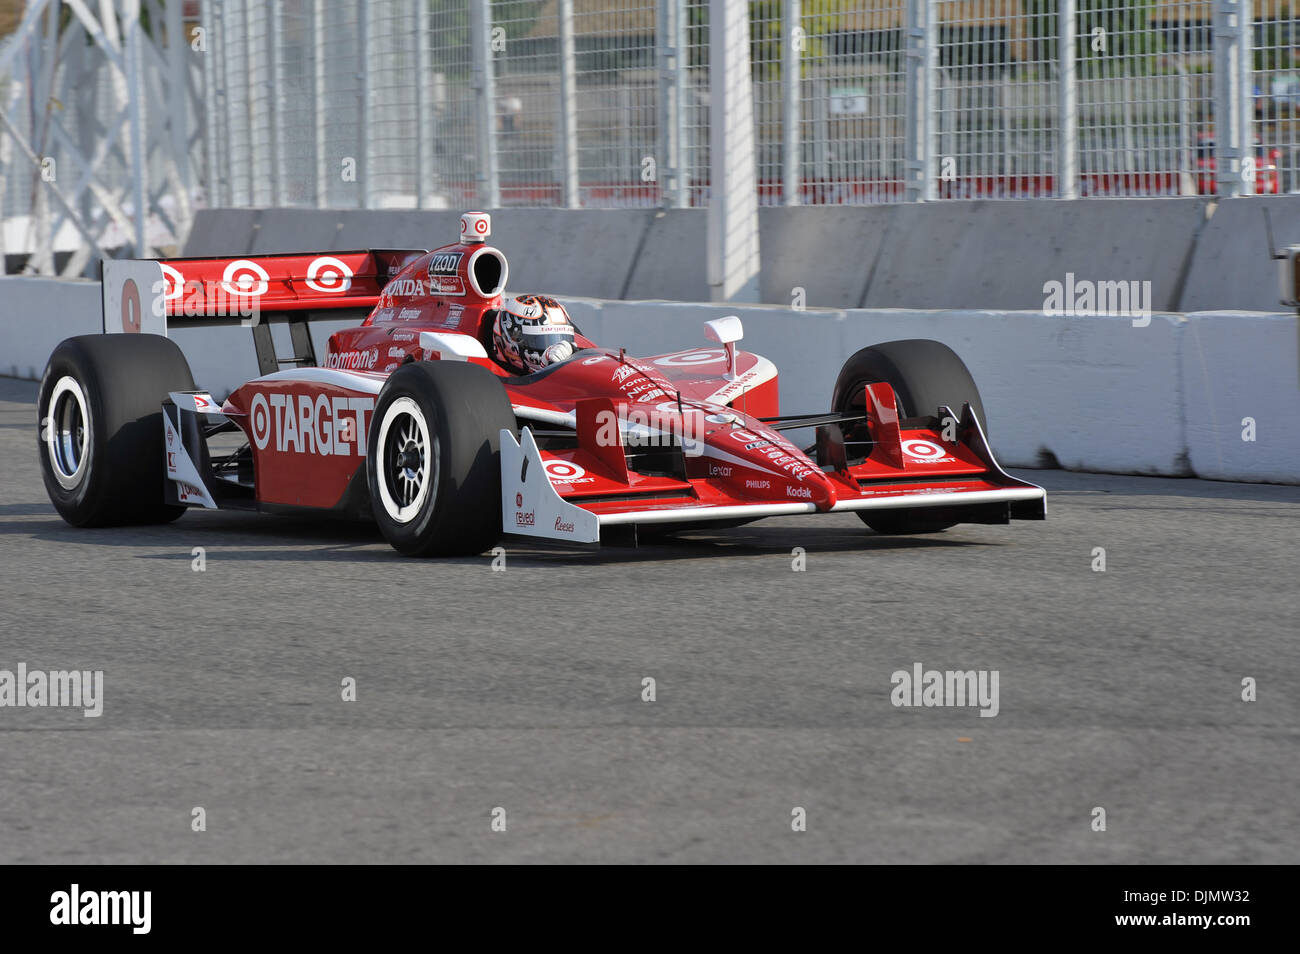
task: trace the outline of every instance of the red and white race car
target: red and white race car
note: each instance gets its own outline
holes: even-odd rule
[[[1045,491],[1006,474],[990,452],[980,396],[964,363],[942,343],[925,340],[896,341],[861,350],[843,364],[824,415],[780,416],[776,368],[768,359],[736,349],[743,330],[736,316],[705,322],[706,345],[638,359],[597,345],[576,332],[573,356],[533,373],[513,373],[491,357],[492,325],[509,275],[506,257],[488,244],[489,216],[467,212],[458,243],[435,250],[378,250],[222,259],[104,262],[104,334],[69,338],[54,349],[39,391],[40,456],[49,499],[68,523],[81,526],[172,521],[189,507],[371,517],[397,551],[411,555],[480,554],[506,534],[578,544],[629,542],[642,530],[732,526],[768,516],[851,511],[879,533],[926,533],[961,523],[996,523],[1044,517]],[[251,325],[261,373],[219,403],[195,386],[187,360],[166,334],[169,326],[222,323]],[[352,312],[359,323],[330,336],[326,356],[318,362],[307,323],[348,317]],[[287,323],[294,356],[276,357],[271,324]]]

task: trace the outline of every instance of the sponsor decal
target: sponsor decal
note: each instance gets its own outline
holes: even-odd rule
[[[765,378],[769,376],[769,368],[761,361],[758,365],[726,384],[711,396],[712,401],[726,404],[747,389],[760,383]]]
[[[787,487],[786,492],[787,496],[796,498],[809,499],[813,496],[810,489],[806,487]]]
[[[769,489],[771,485],[769,480],[763,480],[747,479],[745,482],[746,489]]]
[[[164,300],[172,300],[180,297],[184,293],[185,278],[179,270],[163,262],[158,262],[163,273],[165,282],[164,295]]]
[[[378,348],[372,348],[365,351],[343,351],[327,356],[324,366],[328,368],[351,370],[372,370],[378,361]]]
[[[581,363],[584,365],[591,365],[608,359],[606,355],[597,355],[586,359]]]
[[[322,255],[311,262],[307,270],[305,282],[308,287],[315,291],[326,293],[342,293],[350,289],[353,272],[346,264],[336,257]]]
[[[760,440],[751,442],[744,445],[744,450],[752,450],[770,446],[772,442],[765,440]]]
[[[465,304],[454,302],[449,304],[448,309],[448,313],[445,319],[446,324],[458,323],[464,312]]]
[[[426,294],[424,280],[406,278],[392,281],[385,288],[386,296],[390,298],[397,297],[423,296]]]
[[[563,521],[561,517],[557,516],[555,521],[554,530],[557,532],[575,534],[575,523]]]
[[[517,492],[516,497],[515,504],[517,508],[522,508],[523,498],[522,493]]]
[[[429,295],[463,296],[465,292],[463,283],[459,276],[450,277],[430,277],[429,282]]]
[[[654,364],[661,366],[688,366],[708,364],[725,360],[726,354],[725,349],[702,349],[698,350],[665,356],[655,360]]]
[[[391,334],[391,340],[395,341],[412,342],[416,340],[415,334],[410,332],[397,332]]]
[[[913,439],[902,442],[902,450],[909,457],[915,460],[926,462],[949,462],[956,461],[955,457],[949,455],[945,449],[930,441]]]
[[[709,476],[728,477],[732,474],[732,467],[723,465],[710,464],[708,468]]]
[[[268,274],[262,266],[251,260],[241,259],[230,262],[224,270],[220,286],[230,295],[259,297],[267,291],[269,278]]]
[[[406,356],[406,351],[402,348],[397,346],[393,346],[388,349],[387,353],[388,357],[402,359]]]
[[[422,312],[420,309],[408,308],[402,308],[397,315],[397,320],[407,321],[408,320],[419,320],[422,316]]]
[[[588,478],[584,482],[585,469],[579,465],[564,460],[551,460],[544,463],[544,469],[552,483],[562,483],[587,482],[595,478]]]
[[[453,295],[465,295],[464,285],[459,273],[464,252],[450,252],[448,253],[437,253],[431,256],[427,271],[430,294]]]
[[[166,451],[166,469],[169,477],[174,477],[178,475],[175,449],[178,439],[176,433],[171,424],[170,420],[164,417],[165,429]]]
[[[435,253],[430,257],[427,272],[430,277],[456,275],[459,271],[460,264],[464,253],[460,252]]]
[[[203,493],[197,488],[187,483],[178,480],[174,482],[177,484],[178,500],[181,502],[186,502],[192,499],[202,502],[203,498]]]
[[[367,415],[374,411],[374,397],[349,397],[279,391],[269,392],[258,391],[253,398],[249,408],[253,444],[261,451],[271,447],[282,453],[305,453],[327,456],[363,456],[366,450]]]
[[[393,319],[394,312],[394,308],[382,308],[374,311],[374,321],[387,321]]]
[[[521,512],[523,511],[516,511],[516,526],[524,526],[531,527],[535,526],[535,511]]]

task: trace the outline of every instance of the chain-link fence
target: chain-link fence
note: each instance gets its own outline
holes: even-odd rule
[[[749,0],[755,161],[760,203],[858,204],[926,199],[1177,195],[1300,192],[1300,37],[1287,0]],[[205,120],[197,126],[195,187],[209,205],[446,208],[470,206],[607,207],[703,206],[708,202],[710,159],[709,0],[202,0],[194,7],[206,41],[190,58],[190,84],[203,95]],[[14,127],[33,139],[51,122],[28,108],[42,79],[16,57],[0,82]],[[31,215],[41,195],[36,174],[0,130],[6,216]],[[111,78],[87,76],[75,101],[60,102],[59,129],[103,97]],[[130,175],[120,148],[100,160],[111,183]]]

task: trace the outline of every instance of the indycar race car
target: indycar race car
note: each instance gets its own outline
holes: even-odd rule
[[[733,526],[769,516],[853,511],[875,532],[906,534],[938,531],[960,523],[996,524],[1045,517],[1043,488],[1009,476],[993,458],[980,396],[964,363],[935,340],[896,341],[859,350],[841,368],[825,414],[781,416],[774,363],[736,348],[744,329],[735,315],[705,322],[706,345],[640,358],[596,345],[572,327],[569,355],[536,371],[505,367],[491,348],[508,276],[507,258],[490,244],[487,214],[462,215],[460,242],[434,250],[377,250],[216,259],[104,262],[104,334],[68,338],[51,355],[39,391],[40,461],[51,502],[75,527],[167,522],[193,507],[372,518],[395,549],[409,555],[476,554],[491,548],[504,534],[576,544],[633,543],[640,531]],[[238,323],[251,326],[261,374],[218,401],[195,385],[185,355],[166,335],[171,326]],[[324,359],[318,361],[308,323],[354,317],[358,324],[330,334]],[[279,358],[270,332],[272,323],[286,323],[295,354]]]

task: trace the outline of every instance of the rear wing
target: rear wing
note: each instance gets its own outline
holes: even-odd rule
[[[372,250],[263,256],[244,258],[186,258],[162,260],[104,260],[102,276],[103,329],[105,333],[141,332],[166,336],[171,327],[206,325],[241,325],[252,329],[261,374],[278,370],[280,363],[316,364],[307,322],[355,318],[359,324],[376,305],[386,283],[427,250]],[[269,325],[274,322],[289,323],[295,354],[283,362],[274,355]]]

